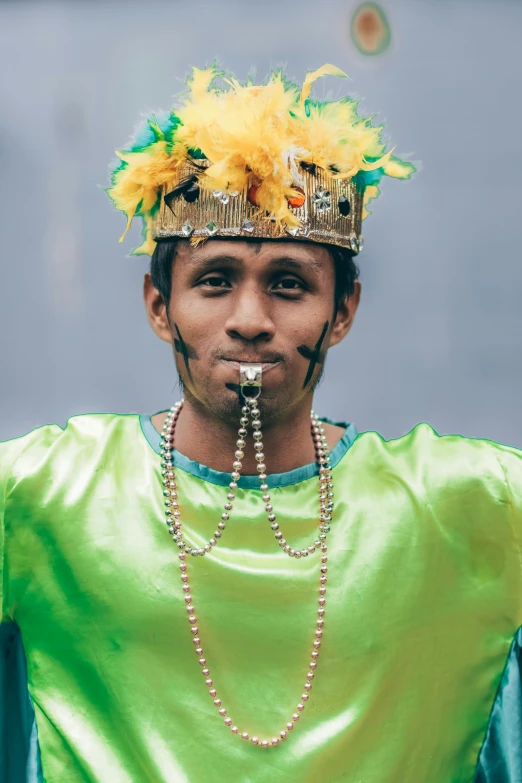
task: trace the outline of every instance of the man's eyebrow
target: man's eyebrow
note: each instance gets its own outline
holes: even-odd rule
[[[235,256],[223,254],[223,255],[210,256],[202,258],[198,255],[190,256],[188,260],[191,265],[201,269],[222,264],[228,264],[239,265],[242,263],[242,259]]]
[[[275,266],[280,266],[289,267],[294,269],[303,271],[310,268],[314,271],[319,272],[323,272],[324,270],[323,264],[311,256],[304,258],[297,258],[290,256],[280,256],[270,260],[270,265]]]
[[[297,271],[313,270],[315,272],[324,272],[323,264],[311,256],[304,258],[297,258],[293,256],[280,256],[269,260],[268,265],[272,267],[278,267],[278,266],[295,269]],[[244,263],[246,263],[242,257],[228,254],[223,254],[200,259],[197,255],[190,258],[190,264],[201,270],[221,265],[228,265],[239,266]]]

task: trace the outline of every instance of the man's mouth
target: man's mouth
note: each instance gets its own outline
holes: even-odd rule
[[[280,360],[268,361],[261,361],[257,358],[250,358],[234,359],[223,357],[221,357],[219,361],[225,364],[238,373],[240,368],[240,364],[246,363],[255,364],[261,364],[263,374],[280,364]]]

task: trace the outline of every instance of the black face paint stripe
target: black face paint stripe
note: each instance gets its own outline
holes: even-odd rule
[[[232,383],[230,382],[225,384],[226,388],[234,392],[239,394],[241,390],[241,386],[238,384]]]
[[[324,363],[324,355],[321,351],[322,344],[329,327],[329,320],[324,325],[321,335],[313,350],[305,345],[298,346],[297,350],[304,358],[309,359],[309,365],[303,386],[304,389],[311,381],[316,365]]]
[[[178,335],[178,339],[174,338],[174,346],[176,351],[182,355],[184,362],[187,374],[190,380],[192,379],[189,363],[189,359],[199,359],[199,356],[195,350],[183,340],[181,333],[177,324],[174,324]]]
[[[226,388],[233,392],[237,394],[238,398],[238,402],[240,406],[243,406],[245,403],[243,398],[240,384],[229,382],[225,384]]]

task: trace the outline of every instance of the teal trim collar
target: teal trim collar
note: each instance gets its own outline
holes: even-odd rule
[[[198,478],[217,485],[228,486],[231,480],[231,474],[214,470],[190,459],[174,448],[173,455],[175,467]],[[267,483],[270,488],[289,486],[316,477],[319,473],[318,464],[314,462],[284,473],[272,474],[267,475]],[[338,426],[345,427],[345,432],[331,452],[331,461],[332,467],[336,466],[344,456],[356,438],[358,433],[356,428],[353,424],[341,422],[335,422],[325,417],[321,417],[322,421]],[[160,435],[152,423],[152,415],[140,415],[140,422],[143,433],[155,452],[160,453]],[[243,489],[259,489],[259,478],[255,475],[241,477],[237,485]]]

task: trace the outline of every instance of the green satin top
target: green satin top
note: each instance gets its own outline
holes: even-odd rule
[[[490,776],[497,762],[508,769],[509,739],[502,726],[510,693],[504,669],[510,658],[517,664],[516,632],[522,624],[522,453],[513,448],[457,436],[440,437],[425,423],[398,440],[386,441],[376,434],[347,432],[332,454],[336,495],[329,549],[326,617],[318,668],[306,709],[285,743],[265,751],[233,735],[216,712],[194,651],[180,579],[178,552],[165,525],[158,437],[149,419],[102,413],[71,418],[65,429],[50,425],[0,446],[0,516],[3,664],[6,669],[2,690],[4,748],[0,776],[22,769],[25,776],[4,778],[52,783],[222,783],[226,781],[261,783],[451,783],[465,781],[521,780]],[[300,560],[288,558],[275,543],[255,476],[243,479],[225,535],[206,557],[186,560],[206,658],[216,687],[235,724],[262,738],[271,738],[288,720],[303,691],[316,620],[319,573],[319,553]],[[190,545],[201,546],[210,538],[220,517],[230,477],[175,455],[185,537]],[[311,465],[269,478],[274,507],[288,543],[301,549],[317,536],[318,510],[316,467]],[[12,679],[26,667],[28,695]]]

